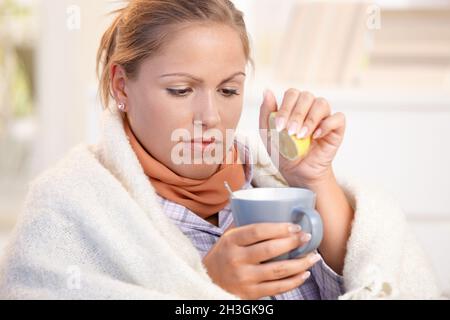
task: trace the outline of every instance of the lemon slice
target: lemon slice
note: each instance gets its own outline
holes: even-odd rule
[[[311,141],[311,136],[303,139],[298,139],[295,134],[289,135],[287,130],[285,129],[278,133],[276,129],[275,119],[277,112],[272,112],[269,117],[269,128],[278,134],[279,138],[279,153],[287,159],[293,161],[307,154],[310,147]]]

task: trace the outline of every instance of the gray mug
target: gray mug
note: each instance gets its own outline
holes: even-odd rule
[[[234,223],[237,227],[250,224],[269,222],[289,222],[299,224],[303,232],[312,234],[311,240],[306,244],[289,252],[269,260],[270,261],[276,261],[296,258],[304,256],[318,248],[322,240],[323,234],[323,226],[321,218],[319,214],[315,209],[316,199],[316,194],[309,189],[285,187],[286,188],[256,188],[233,191],[231,198],[231,206]]]

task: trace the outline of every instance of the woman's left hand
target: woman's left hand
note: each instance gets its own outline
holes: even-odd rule
[[[269,118],[270,113],[278,111],[276,121],[278,132],[286,128],[290,134],[297,134],[297,138],[305,138],[312,135],[312,139],[309,151],[305,156],[293,161],[290,161],[282,156],[279,157],[279,170],[290,186],[297,187],[306,187],[317,183],[328,178],[332,171],[332,162],[343,140],[346,124],[345,118],[344,114],[339,112],[332,115],[330,105],[324,98],[317,98],[312,94],[308,92],[304,92],[294,89],[290,89],[285,92],[281,107],[278,109],[276,98],[271,91],[266,91],[264,97],[260,112],[259,128],[268,130]],[[268,141],[263,137],[263,140],[267,148]]]

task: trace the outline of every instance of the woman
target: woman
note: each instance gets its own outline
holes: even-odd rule
[[[98,145],[78,145],[57,165],[32,182],[23,213],[1,263],[0,296],[4,298],[233,299],[327,299],[404,297],[409,298],[433,298],[439,295],[430,268],[407,228],[401,209],[374,191],[341,178],[338,184],[331,164],[344,137],[345,117],[340,113],[332,114],[327,101],[296,89],[287,89],[280,107],[271,91],[265,91],[260,114],[260,129],[267,130],[269,114],[277,110],[277,131],[286,130],[300,138],[312,136],[313,140],[309,154],[293,162],[280,157],[277,169],[268,159],[268,154],[260,140],[252,145],[240,142],[243,134],[235,132],[242,110],[246,67],[250,59],[249,41],[242,15],[228,0],[167,1],[149,0],[133,0],[123,9],[103,36],[98,54],[102,97],[104,107],[102,139]],[[233,225],[224,181],[228,181],[233,190],[257,187],[302,187],[312,189],[317,195],[317,209],[324,221],[324,238],[317,252],[293,260],[261,263],[306,243],[311,237],[292,225],[283,223],[268,223],[237,227]],[[223,162],[197,161],[212,145]],[[189,153],[188,161],[179,161],[179,150]],[[179,129],[188,135],[173,139]],[[226,138],[232,130],[231,144]],[[216,132],[212,139],[208,132]]]

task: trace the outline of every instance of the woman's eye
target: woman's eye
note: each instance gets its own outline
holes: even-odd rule
[[[240,94],[236,91],[238,90],[230,89],[222,89],[220,90],[224,96],[229,97],[233,96],[234,95],[238,95]]]
[[[169,88],[166,90],[170,93],[169,94],[179,97],[182,97],[187,95],[188,93],[192,91],[192,90],[188,88],[184,89],[175,89]]]

